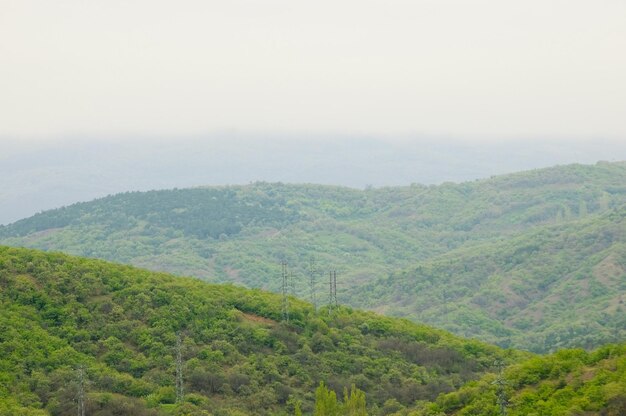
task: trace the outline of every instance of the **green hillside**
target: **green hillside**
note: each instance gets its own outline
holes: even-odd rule
[[[626,339],[626,205],[600,216],[534,230],[516,237],[453,250],[443,255],[425,261],[405,272],[397,273],[370,283],[360,289],[362,305],[393,315],[406,317],[440,327],[465,336],[479,338],[505,346],[510,345],[538,352],[573,346],[588,347]]]
[[[479,381],[471,382],[455,392],[441,395],[434,403],[420,403],[416,409],[394,413],[398,415],[421,416],[442,416],[446,415],[465,416],[500,416],[502,403],[508,416],[564,416],[587,415],[620,416],[626,414],[626,344],[608,345],[590,353],[582,350],[562,350],[550,356],[538,357],[508,367],[500,374],[489,374]]]
[[[327,270],[338,270],[340,303],[363,306],[444,326],[456,333],[543,352],[558,346],[592,346],[612,339],[608,335],[620,321],[615,319],[624,288],[616,282],[623,278],[624,235],[611,231],[606,215],[623,212],[626,201],[626,162],[560,166],[465,183],[360,190],[314,185],[257,184],[241,186],[126,193],[42,213],[0,228],[0,243],[55,251],[116,261],[160,271],[199,277],[214,282],[228,282],[275,291],[280,291],[280,262],[287,261],[295,276],[295,293],[303,299],[310,299],[309,269],[314,269],[314,290],[320,302],[326,299]],[[579,291],[589,286],[589,294],[581,294],[596,336],[590,336],[576,314],[564,314],[566,298],[545,298],[543,290],[563,292],[566,282],[575,280]],[[589,237],[608,231],[612,236],[599,245],[586,245],[579,223]],[[519,317],[498,314],[504,307],[497,299],[510,296]],[[489,259],[486,265],[477,264],[485,254]],[[533,333],[537,321],[541,327],[540,333]],[[521,281],[501,283],[509,278]],[[550,240],[534,242],[534,237]],[[593,282],[581,275],[594,276]],[[556,303],[547,310],[546,302]]]
[[[497,357],[513,363],[525,355],[457,337],[448,333],[406,321],[342,307],[331,313],[324,308],[315,313],[311,305],[293,298],[289,299],[289,321],[283,322],[281,296],[227,285],[214,285],[189,278],[177,277],[89,259],[0,246],[0,415],[75,415],[82,367],[88,415],[191,415],[292,414],[297,400],[305,414],[312,412],[315,389],[321,380],[338,392],[353,384],[366,393],[370,415],[383,414],[399,406],[410,407],[418,400],[434,400],[441,392],[450,392],[488,372]],[[184,385],[184,403],[175,403],[176,352],[180,351]],[[176,349],[178,335],[182,346]]]

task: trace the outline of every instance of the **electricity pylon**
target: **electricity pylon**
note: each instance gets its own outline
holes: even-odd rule
[[[507,415],[507,407],[509,403],[506,395],[505,388],[508,383],[505,380],[503,372],[504,368],[504,363],[498,359],[494,362],[494,366],[498,369],[498,375],[496,379],[491,383],[496,386],[496,391],[497,403],[499,406],[500,411],[500,415],[505,416]]]
[[[284,260],[281,264],[282,268],[282,319],[285,323],[289,321],[289,308],[288,289],[289,291],[288,284],[288,279],[287,264]]]
[[[86,409],[85,411],[86,404],[86,380],[85,371],[82,364],[76,368],[77,374],[78,387],[77,398],[77,416],[86,416]]]
[[[331,314],[333,310],[337,308],[338,304],[337,299],[337,275],[335,270],[329,272],[329,314]]]
[[[313,258],[310,259],[308,272],[309,278],[310,300],[316,312],[317,308],[316,289],[315,287],[316,283],[315,279],[317,274],[317,270]]]
[[[177,332],[176,345],[176,403],[182,403],[184,400],[183,373],[182,347],[182,341],[181,334]]]

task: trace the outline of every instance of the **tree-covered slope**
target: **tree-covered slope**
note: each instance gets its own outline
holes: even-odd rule
[[[455,392],[441,395],[434,403],[421,403],[416,410],[398,412],[394,415],[425,416],[443,416],[447,415],[464,416],[498,416],[502,414],[502,404],[508,416],[569,416],[584,415],[623,416],[626,412],[626,344],[604,346],[592,352],[581,350],[562,350],[549,356],[535,357],[521,363],[512,365],[499,374],[489,374],[479,381],[471,382]]]
[[[563,227],[563,240],[577,239],[577,221],[602,222],[602,215],[620,208],[626,201],[626,162],[563,166],[495,177],[469,183],[385,188],[363,190],[313,185],[258,184],[220,188],[205,188],[121,194],[42,213],[0,228],[0,243],[49,250],[128,263],[151,269],[198,277],[217,282],[229,282],[276,291],[280,290],[280,262],[287,261],[295,275],[297,296],[309,299],[309,267],[317,269],[315,291],[319,300],[327,293],[325,271],[338,270],[340,302],[352,305],[366,305],[411,317],[424,308],[411,297],[421,282],[404,280],[398,270],[409,270],[417,264],[431,264],[452,250],[459,253],[510,246],[512,251],[534,244],[524,240],[546,227]],[[483,322],[494,310],[481,310],[479,315],[458,319],[459,309],[438,307],[436,312],[452,331],[501,342],[510,338],[515,346],[519,338],[508,327],[527,334],[523,324],[504,323],[496,317],[491,322]],[[456,295],[455,282],[474,281],[477,273],[491,273],[478,267],[464,267],[467,255],[446,257],[454,274],[450,279],[433,279],[430,299],[440,299],[444,290]],[[550,261],[539,264],[521,253],[516,269],[529,269],[533,280],[558,281],[569,278],[560,274]],[[378,295],[387,301],[385,305],[369,303],[373,284]],[[573,345],[586,345],[587,341],[575,335],[567,337]],[[574,324],[573,317],[559,316],[559,323]],[[606,268],[611,269],[621,257],[607,260]],[[389,275],[400,278],[398,284],[384,280]],[[557,323],[548,316],[546,326]],[[500,291],[489,296],[509,296]],[[390,292],[379,282],[392,286]],[[397,291],[402,286],[409,296]],[[589,268],[597,258],[588,259]],[[504,270],[513,266],[501,263]]]
[[[292,413],[295,402],[301,400],[303,412],[311,413],[315,389],[321,380],[339,392],[353,384],[366,393],[371,415],[383,414],[386,404],[410,406],[417,400],[432,400],[440,393],[452,391],[489,370],[496,356],[511,362],[524,356],[518,352],[504,351],[477,341],[463,340],[441,330],[343,307],[331,314],[326,308],[316,313],[310,304],[290,298],[288,322],[281,322],[281,297],[261,291],[209,284],[198,280],[156,273],[101,261],[0,246],[0,415],[75,415],[82,367],[88,415],[132,414],[137,415],[200,414],[228,415]],[[184,402],[175,404],[176,355],[180,350],[184,388]],[[182,346],[176,349],[178,335]]]
[[[626,339],[626,205],[600,216],[534,230],[517,237],[457,249],[438,257],[423,261],[407,271],[397,273],[370,283],[360,289],[362,305],[391,314],[429,323],[466,336],[479,338],[503,345],[510,345],[538,352],[573,346],[590,347]]]

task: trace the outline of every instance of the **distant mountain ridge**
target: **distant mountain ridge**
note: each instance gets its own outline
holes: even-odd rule
[[[3,180],[0,190],[0,224],[8,224],[46,210],[132,190],[143,191],[158,189],[187,188],[204,184],[245,184],[260,180],[271,182],[331,184],[357,188],[406,185],[416,182],[428,185],[450,181],[459,182],[505,173],[574,162],[591,163],[600,160],[626,160],[626,141],[568,141],[566,146],[560,141],[532,141],[522,140],[478,145],[472,142],[450,139],[442,140],[413,137],[409,140],[394,140],[358,137],[301,137],[254,136],[223,132],[210,137],[147,139],[123,137],[61,139],[38,145],[19,138],[0,137],[0,176]]]
[[[441,325],[460,334],[480,337],[490,341],[544,352],[558,346],[593,346],[613,339],[608,337],[616,322],[623,288],[623,214],[626,201],[626,162],[600,163],[593,165],[570,165],[529,171],[458,184],[377,188],[362,190],[329,186],[260,183],[244,186],[216,187],[125,193],[45,212],[0,228],[0,243],[51,250],[129,263],[143,267],[194,276],[217,282],[230,282],[280,291],[280,262],[287,261],[296,277],[295,294],[310,299],[309,274],[314,270],[316,299],[324,303],[328,270],[338,270],[340,303],[364,306]],[[531,336],[537,317],[498,316],[493,299],[514,294],[525,287],[534,288],[524,301],[535,313],[541,308],[534,297],[545,283],[554,288],[574,270],[580,272],[604,267],[612,282],[608,285],[597,279],[583,300],[599,336],[596,340],[582,332],[585,320],[556,311],[542,314],[541,335]],[[494,283],[503,273],[480,269],[481,249],[494,254],[488,258],[498,268],[511,271],[521,287]],[[450,305],[425,308],[414,294],[428,280],[430,287],[423,295]],[[617,227],[605,246],[587,247],[583,239],[610,231]],[[572,267],[559,269],[555,264],[567,264],[570,260],[558,257],[562,247],[568,248]],[[428,274],[410,272],[418,264],[430,265]],[[475,286],[479,273],[493,283]],[[619,303],[610,307],[602,303],[610,298]],[[542,264],[533,263],[536,252],[541,255]],[[480,295],[470,293],[480,286]]]

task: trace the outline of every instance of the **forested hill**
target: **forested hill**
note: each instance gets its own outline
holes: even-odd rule
[[[448,333],[406,321],[341,307],[331,312],[324,308],[316,313],[310,304],[290,298],[288,322],[282,318],[282,302],[278,295],[226,285],[214,285],[190,278],[178,277],[90,259],[0,246],[0,415],[75,415],[82,384],[88,415],[268,415],[293,414],[296,401],[306,415],[312,412],[315,388],[321,380],[339,393],[353,384],[365,392],[371,416],[411,407],[418,400],[434,400],[440,393],[453,391],[469,380],[476,379],[490,371],[496,358],[515,363],[528,355],[505,350],[476,341],[460,339]],[[179,352],[184,401],[176,404],[176,358]]]
[[[626,205],[599,216],[533,230],[516,237],[453,250],[441,256],[426,260],[406,271],[395,273],[360,287],[362,306],[428,323],[467,336],[475,336],[505,346],[510,345],[537,352],[575,346],[588,347],[626,340]]]
[[[83,398],[87,415],[218,416],[313,414],[316,388],[321,380],[338,393],[353,384],[365,392],[368,415],[423,416],[463,415],[498,416],[500,401],[511,416],[592,414],[622,416],[626,410],[626,344],[604,346],[596,351],[562,350],[550,356],[534,356],[455,337],[445,332],[409,322],[341,307],[331,313],[325,308],[315,312],[311,305],[290,297],[288,322],[282,320],[281,297],[260,291],[212,284],[95,260],[0,246],[0,415],[40,416],[77,414],[78,398]],[[176,402],[177,367],[182,380],[182,401]],[[505,366],[500,374],[498,360]],[[321,411],[320,415],[341,415]]]
[[[203,278],[215,282],[229,282],[276,291],[280,289],[280,263],[285,260],[295,275],[295,293],[302,298],[310,299],[309,273],[315,276],[317,301],[326,302],[327,270],[338,270],[338,296],[341,303],[371,307],[390,313],[441,324],[458,333],[540,351],[548,350],[557,345],[592,346],[605,340],[618,309],[604,305],[610,294],[619,302],[626,288],[613,282],[622,281],[625,267],[621,256],[625,234],[615,233],[601,245],[589,244],[579,227],[590,237],[610,229],[606,215],[623,212],[626,201],[626,162],[562,166],[519,173],[466,183],[359,190],[326,186],[258,183],[246,186],[126,193],[42,213],[0,228],[0,243],[52,250],[128,263],[147,268]],[[542,290],[559,288],[559,281],[573,280],[573,270],[609,273],[609,284],[601,277],[590,285],[583,301],[601,335],[596,340],[576,331],[580,326],[574,314],[535,312],[512,321],[495,313],[500,307],[495,300],[513,294],[518,309],[544,300],[555,303],[557,309],[565,306],[564,298],[541,298]],[[541,342],[525,342],[538,318],[542,327],[560,326],[541,334]],[[542,244],[529,241],[545,231],[549,238],[567,242],[567,259],[557,243]],[[443,299],[447,305],[428,309],[421,300]],[[510,269],[512,281],[504,285],[493,282]],[[491,263],[481,264],[476,253],[490,255]],[[373,292],[386,303],[372,301]],[[480,286],[481,296],[469,293]],[[579,285],[589,284],[588,279],[582,278]],[[486,285],[482,276],[490,276]]]
[[[433,403],[419,403],[414,410],[399,412],[395,415],[412,416],[497,416],[502,415],[502,406],[508,416],[576,415],[622,416],[626,414],[626,344],[621,344],[607,345],[592,352],[581,350],[562,350],[549,356],[537,357],[509,366],[500,373],[490,374],[477,382],[470,382],[457,391],[442,395]]]

